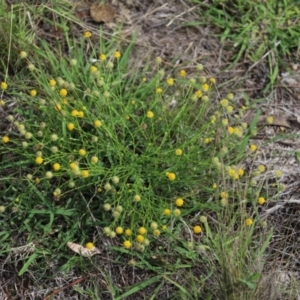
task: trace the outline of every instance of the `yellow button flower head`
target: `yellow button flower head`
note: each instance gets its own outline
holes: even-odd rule
[[[257,150],[257,146],[255,144],[251,144],[249,147],[251,152],[255,152]]]
[[[66,89],[61,89],[59,92],[59,94],[62,96],[60,97],[64,97],[67,96],[68,92]]]
[[[119,51],[115,51],[114,54],[114,58],[120,58],[121,57],[121,53]]]
[[[136,240],[138,241],[136,242],[142,243],[144,240],[145,239],[143,235],[137,235]]]
[[[160,88],[157,88],[156,91],[157,94],[160,94],[164,91]]]
[[[84,38],[90,38],[92,35],[93,34],[89,31],[85,31],[87,32],[84,32]]]
[[[147,232],[146,228],[145,227],[141,227],[138,229],[138,233],[142,235],[146,234]]]
[[[98,67],[92,66],[90,68],[90,72],[92,73],[96,73],[98,69],[96,68]]]
[[[53,169],[56,171],[58,171],[61,167],[59,163],[54,163],[53,165]]]
[[[168,78],[167,80],[167,84],[171,86],[174,85],[174,79],[172,78]]]
[[[91,162],[95,164],[98,162],[98,157],[96,156],[92,156],[91,158]]]
[[[49,84],[52,88],[53,87],[56,85],[56,81],[54,79],[50,79]]]
[[[68,123],[67,126],[68,130],[72,131],[73,130],[75,126],[74,123]]]
[[[90,242],[86,244],[85,248],[89,250],[92,250],[94,248],[94,244],[91,242]]]
[[[176,148],[175,153],[177,156],[181,156],[183,152],[181,149],[177,149]]]
[[[131,236],[132,234],[132,230],[130,229],[126,229],[125,232],[126,237],[127,236]]]
[[[115,232],[119,235],[121,235],[123,232],[123,228],[120,226],[118,226],[115,230]]]
[[[202,232],[202,228],[201,227],[197,225],[198,226],[194,226],[193,229],[194,233],[199,234]]]
[[[203,92],[204,90],[205,92],[209,90],[209,85],[205,83],[205,84],[202,85]]]
[[[2,90],[6,90],[8,87],[7,83],[5,82],[1,82],[0,86]]]
[[[172,181],[176,179],[176,174],[171,172],[166,172],[166,175],[169,180]]]
[[[94,126],[98,128],[102,126],[102,122],[100,120],[96,120],[93,122]]]
[[[78,111],[77,117],[79,118],[83,118],[84,116],[84,112],[82,111]]]
[[[186,77],[187,73],[185,70],[181,70],[180,69],[179,74],[181,77]]]
[[[30,91],[30,95],[33,97],[35,97],[37,95],[37,91],[34,89]]]
[[[131,248],[132,245],[130,241],[129,240],[125,240],[123,243],[124,248],[128,249]]]
[[[85,170],[81,171],[81,175],[84,179],[85,178],[89,177],[89,171],[88,170]]]
[[[10,139],[9,138],[8,136],[3,136],[2,139],[3,143],[8,143]]]
[[[71,115],[75,117],[77,117],[79,112],[76,110],[72,110]]]
[[[175,209],[174,208],[173,213],[175,216],[180,216],[181,214],[181,210],[179,209]]]
[[[81,156],[85,156],[86,154],[86,150],[82,149],[79,150],[79,155]]]
[[[140,195],[135,195],[133,199],[134,199],[135,202],[139,202],[141,199]]]
[[[233,134],[234,132],[234,128],[232,127],[228,127],[228,132],[229,134]]]
[[[260,205],[263,205],[266,201],[264,197],[259,197],[257,201]]]
[[[99,58],[101,61],[105,61],[107,58],[105,54],[100,54]]]
[[[43,162],[43,158],[41,157],[36,157],[35,162],[37,163],[35,164],[41,165]]]
[[[165,210],[164,208],[163,215],[168,216],[171,214],[171,210],[167,208]]]
[[[157,237],[160,236],[161,233],[160,230],[156,229],[153,231],[153,235]]]
[[[152,111],[148,111],[146,115],[148,119],[149,118],[153,118],[154,117],[154,113]]]
[[[28,56],[27,53],[28,52],[22,51],[19,53],[20,58],[24,59],[25,58]]]
[[[180,207],[183,206],[184,202],[185,201],[181,198],[177,198],[175,202],[176,206]]]
[[[249,218],[247,218],[245,222],[247,226],[251,226],[253,223],[253,219]]]

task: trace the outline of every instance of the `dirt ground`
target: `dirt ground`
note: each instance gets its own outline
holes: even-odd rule
[[[247,165],[254,165],[265,164],[269,175],[272,170],[282,170],[283,174],[281,182],[286,185],[286,190],[278,194],[277,200],[269,201],[262,215],[268,223],[275,228],[273,237],[268,252],[270,256],[270,261],[276,257],[277,267],[270,265],[269,271],[265,275],[265,280],[269,280],[271,274],[278,272],[279,276],[287,275],[298,278],[300,240],[298,236],[300,229],[299,213],[300,203],[300,167],[293,151],[300,151],[300,143],[298,137],[300,125],[300,67],[298,63],[296,54],[286,59],[286,65],[280,70],[277,82],[273,89],[265,93],[264,90],[269,79],[267,57],[255,63],[243,58],[233,67],[228,69],[232,57],[234,53],[232,46],[229,41],[222,45],[214,35],[216,30],[208,26],[188,26],[187,23],[199,21],[198,6],[179,0],[119,0],[106,1],[115,9],[115,15],[112,21],[101,25],[107,39],[116,34],[120,39],[120,45],[125,45],[131,40],[132,35],[136,34],[136,39],[131,60],[132,68],[141,67],[149,59],[154,60],[156,56],[160,56],[167,68],[175,65],[184,67],[187,71],[193,72],[192,64],[202,63],[210,74],[217,79],[220,95],[232,92],[236,95],[236,106],[245,105],[248,100],[254,114],[259,108],[265,116],[274,115],[274,126],[266,126],[261,129],[257,138],[254,142],[262,147],[255,161],[246,161]],[[14,284],[20,299],[43,299],[53,291],[79,278],[76,274],[58,277],[55,282],[49,282],[47,290],[39,280],[34,282],[33,277],[29,275],[21,279],[16,278],[14,269],[10,268],[6,271],[13,276],[4,276],[5,280],[2,285],[12,288]],[[117,285],[131,285],[142,281],[153,274],[146,274],[140,270],[133,271],[124,267],[116,267],[113,263],[113,257],[108,254],[108,260],[102,261],[99,257],[98,264],[105,272],[111,275]],[[74,14],[81,19],[82,24],[76,26],[93,32],[94,38],[97,37],[99,23],[94,22],[90,15],[90,3],[84,2],[74,2]],[[36,33],[48,40],[52,38],[51,28],[38,25]],[[55,299],[79,299],[67,288],[56,294]],[[173,294],[171,285],[160,295],[161,299],[168,299],[168,295]],[[0,299],[10,299],[8,289],[4,288],[0,294]],[[147,294],[147,289],[143,289],[143,294],[127,299],[144,299]],[[194,272],[201,274],[203,266],[195,266]],[[266,141],[272,139],[276,134],[280,134],[280,138],[268,143]],[[270,289],[279,282],[273,277]],[[266,174],[264,180],[275,180]],[[59,267],[53,263],[53,273]],[[44,289],[38,288],[40,283]],[[108,288],[103,284],[103,290]]]

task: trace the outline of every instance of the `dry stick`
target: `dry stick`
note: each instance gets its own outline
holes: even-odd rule
[[[50,299],[57,294],[62,291],[79,283],[83,281],[89,277],[90,275],[91,274],[87,275],[76,280],[60,288],[53,291],[50,295],[46,296],[43,300],[48,300]]]

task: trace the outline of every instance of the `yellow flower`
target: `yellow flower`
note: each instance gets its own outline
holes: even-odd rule
[[[228,193],[226,192],[221,192],[221,194],[220,195],[222,199],[224,199],[228,198]]]
[[[120,235],[121,234],[123,233],[123,228],[119,226],[115,229],[115,232]]]
[[[143,235],[137,235],[136,240],[138,241],[136,242],[142,243],[144,240],[145,239]]]
[[[257,201],[260,205],[263,205],[266,201],[264,197],[259,197]]]
[[[220,103],[222,107],[226,107],[230,104],[229,103],[228,99],[224,99],[220,100]]]
[[[165,210],[164,208],[163,215],[168,216],[171,214],[171,210],[167,208]]]
[[[81,175],[84,179],[85,178],[89,177],[89,171],[88,170],[85,170],[81,171]]]
[[[171,172],[166,172],[166,175],[170,181],[172,181],[176,179],[176,174]]]
[[[83,118],[84,116],[84,112],[82,111],[78,111],[77,117],[79,118]]]
[[[185,201],[181,198],[177,198],[175,202],[176,206],[180,207],[183,206],[184,202]]]
[[[267,117],[267,120],[266,120],[268,124],[272,124],[274,120],[275,119],[271,116]]]
[[[90,38],[92,35],[93,34],[89,31],[85,31],[87,32],[84,32],[84,38]]]
[[[35,97],[37,95],[37,91],[34,89],[30,91],[30,95],[33,97]]]
[[[222,119],[222,125],[227,126],[229,122],[228,119]]]
[[[130,241],[129,240],[125,240],[123,243],[124,248],[128,249],[131,248],[132,245]]]
[[[127,236],[131,236],[132,232],[132,230],[130,229],[126,229],[125,232],[126,237]]]
[[[239,176],[243,176],[244,174],[244,170],[242,169],[238,169],[238,174]]]
[[[66,89],[61,89],[59,92],[60,96],[65,97],[68,93]]]
[[[258,167],[258,171],[261,173],[265,171],[265,169],[266,169],[264,165],[259,165]]]
[[[160,230],[156,229],[153,231],[153,235],[158,237],[159,235],[160,237],[160,232],[161,234]]]
[[[69,165],[71,170],[74,170],[72,171],[77,170],[78,170],[78,164],[74,162],[71,162]]]
[[[97,163],[98,161],[98,157],[96,156],[92,156],[91,159],[92,164],[93,163]]]
[[[94,122],[94,126],[97,127],[97,128],[102,126],[102,122],[99,120],[95,120]]]
[[[216,189],[217,188],[217,184],[215,182],[212,187],[214,188],[212,189]]]
[[[2,90],[6,90],[8,88],[8,84],[5,82],[1,82],[0,86]]]
[[[173,213],[175,216],[180,216],[181,212],[181,210],[179,209],[175,209],[174,208]]]
[[[114,58],[120,58],[121,57],[121,53],[119,51],[115,51],[114,54]]]
[[[94,244],[91,242],[90,242],[86,244],[85,248],[89,250],[92,250],[94,248]]]
[[[67,127],[71,132],[73,130],[75,126],[74,123],[69,123],[68,122]]]
[[[193,99],[198,99],[198,98],[202,97],[203,94],[201,90],[197,90],[193,95]]]
[[[54,163],[53,165],[53,169],[56,171],[58,171],[61,167],[59,163]]]
[[[228,132],[229,134],[233,134],[234,130],[234,128],[232,127],[228,127]]]
[[[50,79],[49,84],[52,88],[53,87],[56,85],[56,81],[54,79]]]
[[[8,143],[10,139],[9,138],[8,136],[3,136],[2,139],[3,143]]]
[[[142,198],[138,195],[135,195],[133,199],[134,199],[135,202],[139,202],[141,199]]]
[[[27,53],[25,51],[21,51],[19,54],[20,58],[22,58],[22,59],[27,57]]]
[[[93,66],[90,67],[90,72],[93,73],[97,72],[98,68],[97,70],[97,67]]]
[[[81,156],[85,156],[86,154],[86,150],[82,149],[79,150],[79,155]]]
[[[168,78],[167,80],[167,84],[171,86],[174,85],[174,79],[172,78]]]
[[[251,144],[249,147],[251,152],[255,152],[257,150],[257,146],[255,144]]]
[[[61,111],[62,107],[61,108],[61,104],[57,103],[59,104],[54,105],[56,106],[54,107],[56,111]]]
[[[253,223],[253,219],[249,218],[247,218],[245,222],[247,226],[251,226]]]
[[[181,77],[186,77],[187,73],[185,70],[181,70],[180,69],[179,74]]]
[[[234,98],[234,94],[232,93],[228,93],[230,94],[227,94],[226,98],[229,100],[233,100]]]
[[[154,117],[154,113],[152,111],[148,111],[146,114],[147,118],[153,118]]]
[[[175,153],[177,156],[181,156],[183,152],[181,149],[177,149],[176,148]]]
[[[275,172],[275,176],[279,178],[282,176],[282,171],[280,170],[276,170]]]
[[[160,94],[164,91],[160,88],[157,88],[156,91],[157,94]]]
[[[71,115],[75,117],[77,117],[79,112],[76,110],[72,110]]]
[[[197,225],[198,226],[194,226],[193,229],[194,233],[196,234],[200,234],[202,232],[202,228],[201,227]]]
[[[167,230],[167,226],[165,225],[163,225],[162,228],[163,231],[166,231]]]
[[[205,84],[202,85],[203,92],[204,90],[205,92],[209,90],[209,85],[205,83]]]
[[[35,161],[37,165],[38,164],[39,165],[43,163],[43,158],[41,157],[36,157]]]
[[[99,57],[99,58],[101,61],[105,61],[107,58],[105,54],[101,54]]]
[[[138,233],[142,235],[146,234],[147,232],[146,228],[145,227],[141,227],[138,229]]]
[[[216,79],[214,78],[210,78],[209,80],[212,84],[216,84]]]

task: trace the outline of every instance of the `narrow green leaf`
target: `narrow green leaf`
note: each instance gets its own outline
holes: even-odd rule
[[[18,275],[21,276],[26,272],[30,265],[31,265],[38,255],[37,253],[33,253],[28,259],[24,265],[23,266],[21,270],[19,271]]]

